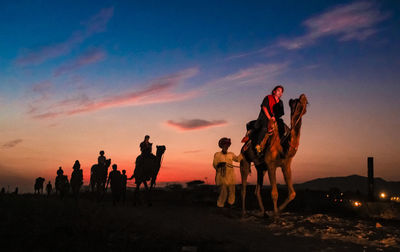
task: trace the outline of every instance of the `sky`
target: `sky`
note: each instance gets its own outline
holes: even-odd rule
[[[400,1],[160,1],[36,1],[6,1],[0,3],[0,186],[13,190],[17,185],[22,192],[33,191],[34,179],[40,176],[53,182],[59,165],[70,178],[75,160],[80,160],[87,185],[91,166],[95,164],[100,150],[130,176],[133,172],[135,158],[140,154],[139,145],[147,133],[153,145],[165,145],[166,149],[158,179],[159,183],[187,182],[198,178],[214,185],[215,172],[212,166],[213,154],[220,150],[217,144],[220,137],[229,137],[233,141],[229,151],[239,154],[246,123],[257,118],[262,100],[277,85],[284,85],[285,122],[290,123],[289,99],[306,94],[310,104],[303,118],[299,150],[292,161],[293,181],[299,183],[320,177],[358,175],[367,176],[367,157],[374,156],[375,176],[391,181],[400,181],[400,154],[400,101],[397,97],[400,93]],[[285,183],[279,170],[278,183]],[[254,171],[249,180],[254,183],[256,175]],[[241,177],[237,168],[237,183]]]

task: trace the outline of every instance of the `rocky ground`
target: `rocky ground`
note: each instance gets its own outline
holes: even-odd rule
[[[282,214],[280,218],[258,218],[256,209],[251,209],[248,216],[242,219],[240,208],[216,209],[213,199],[205,197],[202,201],[195,195],[188,193],[183,196],[161,191],[157,197],[153,197],[153,206],[145,204],[134,206],[130,203],[114,207],[107,197],[100,203],[93,200],[88,196],[83,196],[77,201],[71,198],[61,200],[55,197],[47,198],[43,196],[25,195],[7,195],[0,198],[0,251],[7,251],[400,251],[400,234],[398,221],[370,219],[322,213],[288,212]]]

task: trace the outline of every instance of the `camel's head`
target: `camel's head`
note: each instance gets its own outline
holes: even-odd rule
[[[107,169],[111,164],[111,159],[106,159],[105,166]]]
[[[165,145],[157,145],[156,148],[157,148],[156,152],[156,156],[163,155],[166,149]]]
[[[307,99],[305,95],[306,94],[301,94],[299,98],[295,99],[290,99],[289,101],[289,105],[291,109],[291,118],[297,120],[304,115],[307,111],[308,100]]]

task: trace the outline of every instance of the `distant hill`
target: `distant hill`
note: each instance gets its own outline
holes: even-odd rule
[[[294,186],[296,190],[302,190],[306,189],[313,190],[320,190],[327,191],[332,188],[338,188],[342,191],[350,191],[354,192],[358,191],[363,194],[368,194],[368,188],[367,184],[368,178],[363,176],[355,175],[345,177],[336,177],[320,178],[313,180],[300,184],[295,184]],[[400,182],[390,182],[386,181],[381,178],[375,178],[374,183],[375,193],[382,191],[393,194],[400,194]]]

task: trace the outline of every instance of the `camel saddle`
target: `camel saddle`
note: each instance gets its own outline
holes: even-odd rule
[[[248,139],[246,139],[244,147],[244,150],[248,149],[251,145],[255,152],[255,147],[252,143],[258,142],[257,141],[257,137],[258,139],[259,134],[263,134],[262,130],[257,132],[257,128],[256,130],[255,125],[256,120],[252,120],[246,124],[246,129],[251,132],[249,135]],[[282,120],[281,122],[282,128],[283,129],[279,130],[282,148],[283,148],[283,152],[286,153],[288,149],[290,137],[289,138],[290,133],[290,129]],[[268,146],[270,143],[271,139],[272,138],[268,137],[267,142],[263,144],[265,145],[263,146]],[[265,140],[266,134],[263,137]]]

